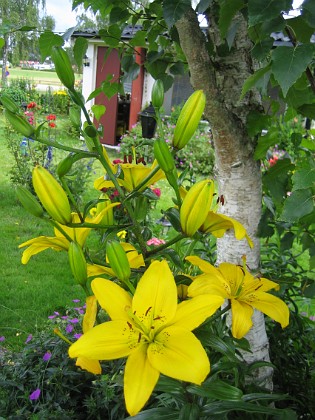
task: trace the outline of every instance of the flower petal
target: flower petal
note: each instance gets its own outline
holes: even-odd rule
[[[226,281],[230,286],[231,294],[231,296],[238,296],[241,292],[244,280],[245,273],[241,266],[229,263],[221,263],[219,266],[219,270],[222,275]]]
[[[56,251],[67,250],[69,247],[69,242],[64,238],[49,237],[41,236],[40,237],[34,238],[19,245],[19,249],[25,246],[29,247],[23,252],[22,257],[22,264],[27,264],[29,260],[32,256],[37,254],[45,250],[50,248]]]
[[[155,338],[155,342],[150,344],[148,350],[148,358],[152,365],[163,374],[180,380],[201,384],[208,374],[210,370],[210,363],[207,355],[199,340],[191,332],[176,326],[170,326],[162,330]]]
[[[73,344],[69,347],[69,355],[71,358],[84,357],[94,360],[112,360],[128,356],[138,345],[138,333],[133,329],[129,327],[126,321],[118,320],[120,321],[111,321],[98,325],[85,333]]]
[[[205,221],[201,227],[200,230],[205,233],[209,233],[213,234],[216,238],[221,238],[227,230],[232,229],[234,230],[235,239],[240,240],[246,238],[250,247],[253,248],[253,243],[249,237],[244,227],[241,223],[234,219],[225,215],[216,213],[217,212],[210,211]]]
[[[114,277],[114,273],[112,269],[108,267],[103,266],[96,264],[87,264],[87,273],[88,277],[106,275],[110,277]]]
[[[230,288],[229,284],[222,278],[216,279],[218,278],[213,277],[209,274],[204,274],[199,276],[195,277],[194,281],[189,285],[188,290],[188,296],[193,297],[204,294],[209,295],[215,295],[220,296],[224,298],[231,298]]]
[[[166,261],[153,261],[140,279],[133,299],[132,308],[132,312],[142,321],[145,326],[149,328],[154,321],[157,329],[159,325],[163,325],[172,320],[175,315],[177,307],[177,288],[171,271]]]
[[[148,346],[147,344],[143,344],[130,354],[127,360],[124,377],[124,392],[127,411],[133,416],[137,414],[143,407],[148,400],[158,380],[160,373],[150,363],[147,357],[147,350]]]
[[[199,269],[203,272],[211,275],[211,276],[219,279],[222,280],[222,276],[219,270],[208,262],[196,256],[187,256],[189,257],[184,258],[192,264],[199,267]]]
[[[182,327],[190,331],[196,328],[214,313],[224,302],[224,298],[220,296],[212,295],[199,295],[189,300],[181,302],[178,306],[177,312],[174,320],[171,325]]]
[[[82,369],[86,370],[91,373],[96,374],[101,374],[102,368],[101,370],[101,366],[98,360],[93,360],[83,357],[78,357],[76,363],[76,365],[80,367]]]
[[[112,320],[129,320],[129,317],[125,309],[130,309],[132,304],[132,299],[128,292],[123,289],[115,283],[111,281],[105,279],[99,278],[95,278],[91,284],[92,290],[96,297],[100,305],[108,314]]]
[[[289,310],[287,305],[279,298],[273,295],[263,292],[256,292],[255,296],[257,300],[250,303],[255,308],[259,310],[274,320],[280,323],[282,328],[285,328],[289,323]]]
[[[86,308],[85,315],[84,315],[82,328],[84,333],[93,328],[95,322],[97,311],[97,300],[95,296],[88,296],[86,299]]]
[[[253,325],[251,317],[253,313],[253,308],[246,303],[240,302],[235,299],[231,299],[232,322],[232,335],[236,338],[240,339],[245,336]]]

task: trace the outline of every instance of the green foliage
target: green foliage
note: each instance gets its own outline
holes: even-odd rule
[[[59,312],[55,311],[45,329],[41,332],[28,337],[28,342],[20,352],[14,353],[5,350],[1,356],[0,389],[0,409],[1,415],[10,418],[17,416],[21,418],[35,418],[38,414],[41,419],[58,419],[67,417],[79,419],[94,418],[102,418],[106,412],[111,419],[125,419],[125,412],[120,381],[119,369],[121,362],[106,363],[102,375],[96,376],[76,368],[75,361],[66,357],[69,345],[53,333],[55,327],[69,340],[74,341],[77,334],[81,333],[80,321],[85,308],[75,303],[70,307]],[[30,396],[36,389],[40,389],[40,396],[34,400],[30,400]]]

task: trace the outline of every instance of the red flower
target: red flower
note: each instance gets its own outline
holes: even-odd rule
[[[113,162],[113,164],[119,164],[124,162],[120,159],[114,159]]]
[[[48,125],[49,127],[54,128],[56,127],[56,124],[53,122],[49,122]]]
[[[273,158],[270,158],[269,161],[270,166],[274,166],[277,162],[279,158],[277,157],[279,156],[274,155]]]
[[[161,189],[159,188],[153,188],[152,191],[156,196],[160,198],[161,194]]]
[[[34,102],[29,102],[31,103],[27,104],[27,108],[29,109],[34,108],[36,108],[37,104]]]
[[[46,119],[49,121],[55,121],[56,119],[56,115],[54,114],[48,114],[50,115],[46,116]]]

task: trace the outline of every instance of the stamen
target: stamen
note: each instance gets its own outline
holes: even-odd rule
[[[152,308],[152,307],[153,306],[149,307],[145,313],[145,316],[147,316],[149,312]]]
[[[142,334],[143,333],[139,332],[138,341],[139,344],[141,339]]]

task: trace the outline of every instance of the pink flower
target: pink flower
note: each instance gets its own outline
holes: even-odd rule
[[[33,337],[31,333],[27,338],[25,342],[25,343],[29,343],[32,339]]]
[[[152,188],[153,193],[158,197],[160,198],[161,194],[161,189],[159,188]]]
[[[50,352],[46,352],[43,357],[43,360],[46,361],[50,360],[51,357],[51,353]]]
[[[165,242],[163,239],[159,239],[154,237],[155,238],[152,238],[147,241],[147,245],[149,246],[151,245],[158,246],[166,243]]]

